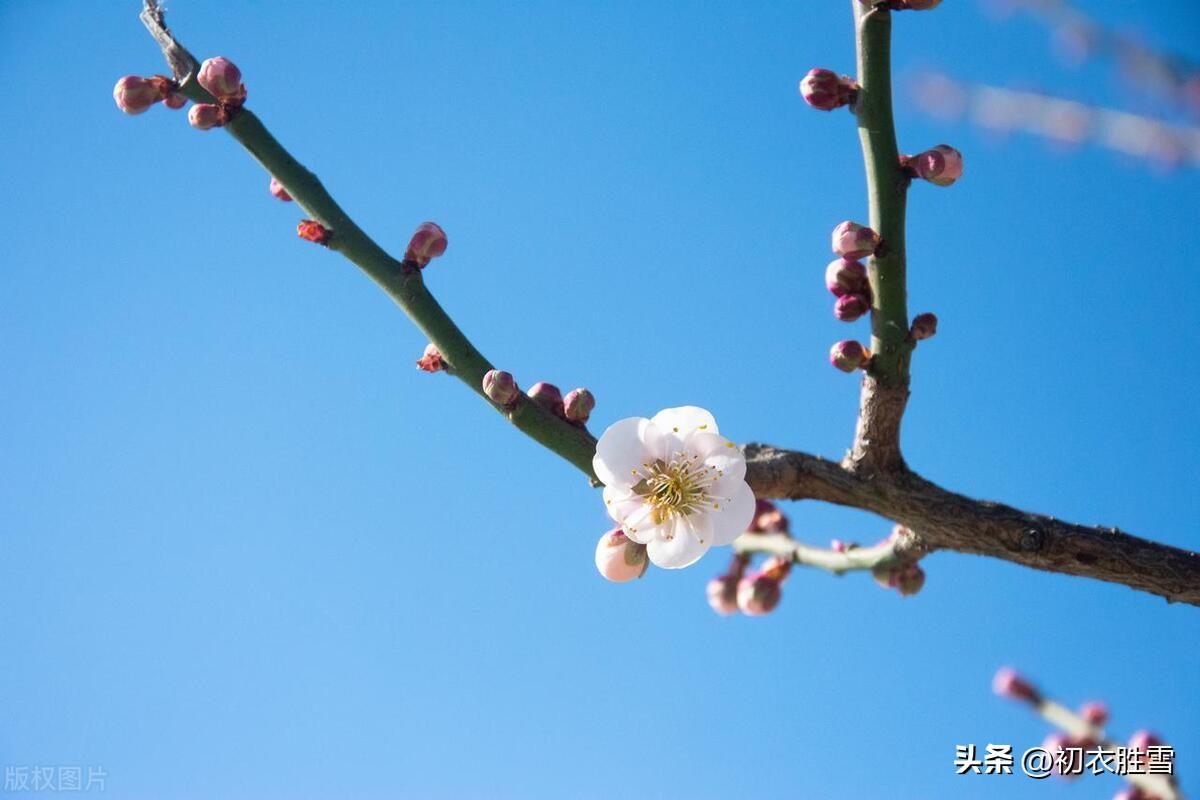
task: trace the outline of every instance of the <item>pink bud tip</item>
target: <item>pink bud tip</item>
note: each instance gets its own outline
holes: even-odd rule
[[[871,309],[870,302],[866,296],[859,294],[847,294],[837,298],[834,305],[834,315],[836,319],[846,322],[853,322],[860,318]]]
[[[529,398],[553,413],[557,416],[564,417],[563,397],[558,387],[550,383],[542,381],[534,384],[527,392]]]
[[[838,539],[832,539],[830,543],[830,549],[835,552],[840,553],[846,553],[853,545],[849,544]]]
[[[961,153],[954,148],[943,144],[910,158],[909,166],[920,178],[939,186],[948,186],[952,184],[963,174],[963,161]]]
[[[843,340],[834,344],[830,351],[829,361],[835,368],[848,373],[864,367],[870,356],[869,351],[859,342],[852,340]]]
[[[187,102],[187,97],[176,91],[169,91],[163,99],[163,104],[167,107],[173,110],[177,110],[183,108]]]
[[[729,616],[735,614],[739,609],[737,599],[739,577],[732,574],[726,574],[710,580],[706,587],[707,601],[713,611],[722,616]]]
[[[271,195],[282,201],[289,202],[293,199],[280,182],[276,178],[272,177],[269,183],[269,191]]]
[[[125,113],[132,115],[143,113],[160,100],[162,96],[160,89],[153,81],[137,76],[130,75],[120,78],[114,87],[113,96],[118,108]]]
[[[752,533],[787,533],[790,527],[788,518],[772,501],[763,499],[756,499],[756,505],[754,514],[747,532]]]
[[[871,255],[875,252],[881,242],[878,234],[870,228],[863,226],[851,221],[844,221],[834,228],[832,235],[832,249],[834,253],[848,259],[856,259]]]
[[[405,254],[405,259],[414,263],[420,268],[427,266],[432,259],[441,256],[446,250],[448,243],[447,236],[441,227],[433,222],[423,222],[416,230],[411,239]]]
[[[1107,723],[1109,716],[1109,711],[1104,703],[1096,701],[1085,703],[1079,710],[1079,716],[1091,725],[1098,727],[1102,727]]]
[[[422,357],[416,361],[417,368],[423,371],[432,373],[447,370],[447,363],[436,346],[431,343],[425,347]]]
[[[903,0],[902,8],[909,10],[929,10],[939,6],[942,0]]]
[[[1129,749],[1134,750],[1146,751],[1149,747],[1163,745],[1162,739],[1152,732],[1145,730],[1139,730],[1132,735],[1128,744]]]
[[[297,225],[297,233],[300,238],[322,245],[327,245],[333,233],[315,220],[304,219]]]
[[[188,116],[189,124],[200,130],[207,130],[224,125],[228,118],[227,114],[221,106],[210,104],[195,104],[189,109]]]
[[[563,401],[563,409],[565,417],[570,421],[582,424],[587,422],[595,406],[595,398],[587,388],[578,388],[568,392]]]
[[[919,341],[930,338],[935,335],[937,331],[938,319],[934,313],[927,312],[918,315],[913,319],[910,330],[910,334],[914,340]]]
[[[631,541],[619,527],[604,534],[598,542],[595,553],[595,564],[602,577],[613,582],[628,582],[642,577],[646,571],[649,562],[645,545]]]
[[[1021,700],[1035,703],[1040,700],[1040,696],[1036,689],[1014,670],[1007,667],[998,670],[993,679],[993,691],[998,695],[1012,699]]]
[[[494,369],[487,371],[482,380],[482,388],[486,396],[495,403],[502,406],[507,406],[513,403],[519,395],[520,391],[511,373]]]
[[[762,616],[771,612],[780,604],[782,594],[781,585],[778,579],[762,573],[752,573],[739,580],[737,594],[737,603],[740,610],[748,616]]]
[[[244,95],[240,70],[230,61],[222,56],[204,60],[196,77],[201,86],[221,101],[240,100]]]
[[[852,259],[838,258],[828,264],[825,274],[826,286],[831,293],[839,297],[850,294],[859,294],[870,297],[870,290],[867,269],[861,262]]]
[[[853,80],[844,76],[840,77],[830,70],[817,68],[809,71],[801,81],[799,87],[801,95],[810,106],[819,110],[830,111],[849,103],[853,92],[857,87]]]

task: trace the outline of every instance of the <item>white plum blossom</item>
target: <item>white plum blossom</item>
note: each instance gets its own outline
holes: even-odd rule
[[[605,485],[603,496],[609,516],[620,525],[630,540],[646,545],[650,561],[661,568],[682,568],[697,562],[711,546],[727,545],[747,530],[755,511],[755,496],[745,480],[745,457],[734,443],[720,436],[713,416],[702,408],[687,406],[663,410],[650,419],[637,417],[620,420],[608,428],[598,441],[592,468]]]

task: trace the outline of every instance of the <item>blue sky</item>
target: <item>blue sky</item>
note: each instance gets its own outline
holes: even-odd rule
[[[0,764],[103,767],[109,797],[352,798],[1106,797],[1120,787],[1111,776],[1068,785],[1016,777],[954,777],[955,743],[1040,743],[1046,725],[989,693],[993,670],[1013,663],[1065,701],[1108,700],[1118,737],[1150,725],[1177,747],[1184,788],[1200,795],[1200,613],[1125,589],[951,553],[929,557],[925,592],[904,601],[859,575],[794,574],[780,610],[766,619],[716,618],[704,604],[704,584],[725,558],[618,587],[596,576],[591,551],[606,522],[598,496],[573,469],[510,429],[456,381],[413,369],[425,341],[353,266],[294,237],[297,210],[268,197],[266,176],[227,135],[190,130],[181,111],[122,116],[110,96],[119,75],[163,71],[162,59],[136,19],[136,2],[0,4],[0,61],[9,109],[0,131],[4,266],[0,273],[0,629],[4,634]],[[168,19],[197,56],[226,55],[243,67],[251,107],[381,243],[399,253],[416,223],[434,218],[450,233],[449,253],[426,272],[431,288],[488,357],[522,381],[591,386],[598,399],[594,426],[684,403],[711,408],[725,434],[838,457],[850,442],[858,385],[824,363],[830,342],[868,330],[835,322],[821,281],[832,225],[867,213],[853,117],[807,110],[794,87],[810,66],[854,69],[849,3],[222,3],[175,0]],[[1004,141],[919,115],[901,93],[896,116],[906,151],[947,141],[965,152],[967,173],[953,189],[915,186],[910,201],[911,310],[937,312],[942,331],[918,350],[904,438],[910,464],[948,487],[1081,522],[1109,524],[1184,547],[1200,546],[1195,369],[1200,288],[1190,234],[1200,220],[1200,174],[1162,174],[1092,147],[1065,153],[1023,136]],[[961,78],[1148,108],[1105,64],[1065,69],[1028,17],[999,24],[970,0],[950,0],[939,11],[896,18],[897,73],[937,66]],[[1193,3],[1094,1],[1094,16],[1199,59],[1200,13]],[[883,537],[887,522],[842,508],[793,503],[793,529],[810,541]]]

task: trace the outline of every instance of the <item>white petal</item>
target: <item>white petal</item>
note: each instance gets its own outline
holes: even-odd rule
[[[619,421],[608,427],[597,442],[596,453],[593,459],[593,468],[598,478],[606,485],[629,488],[642,478],[633,473],[642,470],[645,463],[663,457],[664,445],[661,434],[647,418],[631,417]]]
[[[645,503],[642,497],[634,494],[626,488],[615,486],[605,486],[603,493],[606,511],[614,521],[621,523]]]
[[[693,406],[683,406],[683,407],[664,409],[653,417],[652,421],[665,432],[670,432],[684,440],[695,431],[702,430],[714,433],[718,433],[717,425],[711,413],[704,409]]]
[[[651,515],[653,510],[650,505],[643,503],[631,509],[623,518],[617,520],[621,525],[627,536],[632,540],[639,543],[645,544],[651,541],[658,535],[659,527],[652,522]]]
[[[724,473],[723,477],[732,477],[740,481],[745,476],[745,456],[738,447],[723,437],[703,431],[692,433],[685,444],[688,452],[697,455],[702,462]]]
[[[661,568],[668,569],[675,569],[687,567],[699,560],[709,548],[709,544],[701,544],[696,536],[692,535],[682,519],[676,519],[670,533],[671,539],[661,534],[647,544],[647,552],[652,563]]]
[[[722,481],[715,488],[729,493],[724,502],[717,500],[718,508],[710,510],[708,514],[712,524],[712,545],[729,545],[748,528],[755,512],[755,496],[749,486],[744,481],[738,480],[735,485],[733,481]]]

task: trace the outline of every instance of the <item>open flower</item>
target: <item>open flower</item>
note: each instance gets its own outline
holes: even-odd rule
[[[605,486],[603,494],[609,515],[621,526],[630,540],[646,545],[650,561],[661,568],[682,568],[697,562],[712,545],[727,545],[747,530],[755,511],[755,498],[745,479],[745,457],[732,442],[719,435],[713,416],[704,409],[687,406],[663,410],[651,419],[632,417],[610,425],[598,441],[592,468]]]

